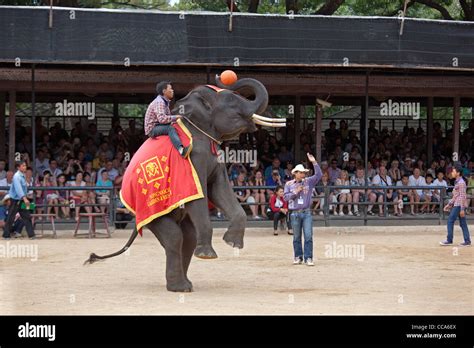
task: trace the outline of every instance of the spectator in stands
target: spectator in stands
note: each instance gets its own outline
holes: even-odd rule
[[[319,209],[319,215],[324,215],[324,208],[325,204],[324,189],[325,187],[330,185],[329,180],[329,176],[327,171],[324,171],[319,182],[316,184],[317,188],[315,188],[313,194],[315,205],[313,209],[315,212]],[[328,198],[329,202],[334,202],[334,189],[330,189]],[[331,203],[329,206],[329,213],[331,213],[334,207]]]
[[[273,234],[278,236],[278,226],[279,222],[282,230],[284,229],[286,224],[287,233],[291,235],[293,234],[289,217],[288,208],[288,202],[285,201],[284,196],[284,187],[280,185],[276,187],[274,193],[270,199],[270,206],[271,212],[269,217],[273,220],[274,226],[274,230]]]
[[[426,173],[429,174],[431,174],[433,178],[437,176],[437,174],[438,162],[435,160],[433,160],[429,169],[427,169]]]
[[[6,175],[7,173],[5,169],[6,167],[6,161],[4,160],[0,160],[0,180],[2,180],[6,178]]]
[[[239,173],[243,171],[244,172],[247,174],[247,170],[243,164],[239,163],[233,163],[229,166],[228,171],[228,175],[229,179],[231,182],[235,180],[238,177]]]
[[[128,124],[129,126],[124,132],[125,138],[126,138],[130,148],[130,153],[135,153],[141,145],[143,143],[144,137],[143,129],[140,127],[136,127],[136,122],[134,119],[130,119]]]
[[[291,173],[294,167],[292,162],[287,162],[286,165],[286,169],[284,171],[284,175],[283,180],[285,183],[293,178]]]
[[[59,194],[57,190],[44,190],[43,193],[47,207],[47,214],[50,214],[53,209],[55,214],[56,218],[59,218]],[[47,169],[43,174],[42,187],[56,187],[57,185],[56,178],[52,176],[51,172]]]
[[[57,178],[62,172],[62,170],[58,167],[58,163],[57,160],[53,159],[52,158],[49,164],[49,170],[54,178]]]
[[[425,204],[421,206],[421,213],[434,213],[436,208],[436,203],[439,202],[439,201],[434,194],[434,190],[432,189],[425,189],[423,190],[424,196],[424,200]],[[429,186],[434,186],[433,182],[433,178],[431,174],[427,174],[425,178],[426,184],[424,185]],[[433,203],[434,204],[429,204],[429,203]]]
[[[357,187],[370,186],[370,180],[365,178],[364,168],[362,166],[358,166],[356,171],[356,175],[352,177],[350,185],[356,187],[351,190],[352,198],[354,205],[354,216],[360,216],[359,208],[358,207],[358,203],[366,201],[366,197],[368,197],[368,193],[370,193],[370,190],[366,190],[361,188],[357,188]]]
[[[271,177],[274,170],[277,170],[279,173],[280,177],[284,177],[286,175],[285,174],[284,170],[280,167],[281,163],[278,157],[274,157],[271,165],[266,167],[265,170],[265,180],[269,180]]]
[[[36,173],[42,173],[47,169],[49,169],[49,160],[46,156],[46,153],[42,150],[38,150],[37,152],[37,156],[35,162]]]
[[[280,148],[280,152],[278,153],[278,157],[284,168],[285,167],[286,167],[288,162],[293,162],[293,155],[291,151],[289,151],[285,145],[282,145]]]
[[[103,138],[102,133],[98,132],[97,127],[98,126],[94,123],[90,123],[88,126],[88,131],[87,133],[88,137],[92,138],[95,144],[98,146],[101,144],[102,136]]]
[[[424,177],[420,175],[420,169],[416,168],[413,171],[413,176],[412,174],[409,178],[409,185],[414,187],[421,186],[426,186],[426,182]],[[414,197],[415,203],[418,203],[424,200],[424,194],[423,189],[415,189],[414,192]],[[415,215],[419,211],[418,206],[419,205],[415,204]]]
[[[471,206],[474,205],[474,168],[472,168],[469,175],[467,186],[468,186],[468,191],[467,189],[468,194],[471,198],[467,200],[467,206],[466,213],[469,214],[470,214],[472,210]],[[473,161],[470,161],[470,163],[474,163]]]
[[[426,171],[425,167],[424,162],[422,159],[418,159],[417,162],[416,168],[419,169],[421,177],[422,176],[426,176]]]
[[[104,213],[109,210],[107,209],[109,204],[110,204],[110,192],[112,191],[105,189],[98,189],[97,191],[96,189],[97,197],[97,201],[100,205],[100,213]],[[103,170],[100,174],[99,181],[98,179],[96,187],[102,187],[113,188],[113,183],[109,178],[109,174],[107,170]]]
[[[86,183],[83,179],[83,172],[77,172],[74,180],[69,182],[68,186],[77,188],[71,191],[71,198],[74,202],[75,216],[75,220],[78,221],[79,219],[80,207],[79,205],[85,204],[88,202],[88,198],[87,191],[79,189],[81,187],[85,187]],[[87,212],[91,214],[92,210],[91,207],[84,207]]]
[[[254,219],[258,219],[258,206],[254,205],[256,199],[251,195],[251,191],[248,189],[234,189],[234,193],[239,203],[248,203]],[[238,175],[236,179],[231,182],[231,186],[235,187],[236,186],[247,186],[248,184],[246,180],[246,171],[241,171]]]
[[[95,144],[93,139],[89,137],[88,136],[86,143],[85,142],[86,153],[86,157],[94,159],[99,149],[97,145]]]
[[[114,179],[113,183],[115,188],[120,188],[122,184],[123,178],[126,168],[125,168],[122,166],[120,166],[118,170],[118,174],[116,178]]]
[[[355,175],[357,167],[356,162],[356,160],[352,158],[350,158],[349,161],[345,161],[343,164],[342,169],[346,170],[348,172],[349,178],[351,178]]]
[[[98,156],[94,158],[94,159],[92,162],[92,166],[94,170],[98,170],[101,168],[105,167],[107,162],[107,158],[106,153],[102,152],[98,152]]]
[[[386,196],[387,202],[396,201],[396,195],[393,194],[393,190],[391,189],[374,188],[369,195],[369,202],[373,203],[378,202],[379,212],[379,216],[384,216],[384,204],[383,206],[384,198],[384,193]],[[374,177],[372,181],[372,185],[377,186],[392,186],[391,178],[387,174],[387,169],[383,166],[379,166],[379,173]],[[372,211],[373,206],[372,204],[368,206],[367,214],[371,215],[375,215]]]
[[[67,166],[64,172],[69,181],[73,181],[78,172],[83,172],[84,170],[81,165],[81,164],[78,160],[71,158],[67,161]]]
[[[258,152],[258,157],[259,159],[263,164],[265,168],[269,167],[271,165],[275,158],[275,153],[271,150],[269,141],[264,141],[262,145],[261,151],[260,148]]]
[[[69,192],[66,190],[58,190],[58,200],[60,207],[60,209],[62,213],[64,218],[68,218],[70,217],[69,196]],[[57,186],[60,187],[66,187],[66,177],[64,174],[60,174],[57,178]]]
[[[399,168],[399,161],[397,160],[393,160],[391,163],[390,169],[388,170],[388,174],[392,180],[393,183],[397,183],[401,180],[402,176],[402,174]]]
[[[9,171],[11,170],[7,171],[4,179],[0,179],[0,188],[3,187],[7,187],[9,188],[11,186],[14,174],[13,171]],[[8,191],[5,191],[1,190],[0,193],[0,199],[3,198],[2,196],[6,195]]]
[[[398,216],[403,216],[403,205],[408,203],[410,203],[411,215],[414,215],[414,194],[412,189],[409,189],[409,176],[404,173],[401,180],[396,183],[396,187],[400,187],[397,191],[397,200],[395,203],[397,204],[399,212],[394,215]]]
[[[263,218],[263,219],[267,219],[265,208],[266,209],[265,205],[266,203],[265,189],[253,189],[252,191],[252,195],[255,199],[255,203],[257,203],[257,214],[256,218],[258,219]],[[249,186],[265,186],[265,182],[261,171],[257,171],[254,177],[250,178],[249,182]],[[261,218],[258,214],[259,209],[261,210]]]
[[[341,169],[337,167],[338,162],[337,159],[332,159],[331,161],[331,165],[328,169],[329,178],[331,185],[334,185],[335,184],[337,179],[340,177],[341,173]]]
[[[404,162],[401,168],[401,174],[404,175],[408,175],[408,176],[412,175],[413,171],[412,163],[412,159],[408,156],[404,159]]]
[[[276,169],[274,169],[270,178],[266,180],[265,185],[268,186],[274,186],[274,187],[278,186],[282,186],[285,184],[280,176],[280,171]],[[274,194],[274,190],[268,189],[267,190],[267,196],[270,197]]]
[[[93,169],[92,164],[93,163],[89,161],[85,161],[83,165],[83,171],[89,173],[91,177],[91,182],[96,182],[97,180],[97,172]]]
[[[115,227],[118,229],[125,229],[127,225],[127,222],[131,221],[133,218],[130,211],[126,208],[122,201],[121,201],[119,193],[121,193],[119,189],[115,198],[115,205],[116,209],[115,220]]]
[[[107,171],[108,173],[108,178],[113,181],[118,175],[118,168],[119,164],[117,160],[113,160],[115,161],[107,161],[105,167],[100,168],[97,173],[97,180],[100,180],[101,176],[101,174],[103,171]]]
[[[105,158],[105,160],[112,160],[114,156],[112,151],[109,146],[109,142],[105,141],[100,144],[98,152],[97,151],[96,157],[101,158]]]
[[[339,201],[339,216],[344,216],[345,215],[343,211],[345,203],[349,203],[348,206],[348,215],[351,216],[353,215],[351,207],[352,197],[350,188],[335,188],[335,196],[338,203]],[[335,186],[350,186],[350,181],[348,173],[345,169],[340,172],[340,177],[336,179]],[[335,214],[337,214],[337,210],[336,212]]]

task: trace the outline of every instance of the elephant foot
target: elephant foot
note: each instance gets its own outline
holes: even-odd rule
[[[235,248],[243,249],[244,244],[243,238],[244,234],[243,233],[239,233],[227,231],[223,236],[223,240],[229,245]]]
[[[182,282],[170,283],[168,281],[167,286],[167,290],[173,292],[191,292],[193,291],[193,287],[191,282],[187,280],[183,280]]]
[[[202,259],[214,259],[218,257],[217,254],[212,247],[213,246],[207,245],[198,245],[195,250],[194,253],[195,256]]]

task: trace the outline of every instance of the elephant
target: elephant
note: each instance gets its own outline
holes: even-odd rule
[[[199,258],[210,259],[218,258],[212,246],[212,230],[208,207],[208,199],[223,212],[229,221],[229,226],[223,237],[224,242],[235,248],[244,248],[244,235],[247,218],[246,213],[235,197],[229,181],[224,163],[219,163],[218,158],[212,151],[212,147],[223,141],[233,139],[245,132],[253,132],[257,130],[256,124],[274,127],[285,127],[285,119],[264,117],[259,115],[264,112],[268,104],[268,92],[262,83],[252,78],[241,78],[228,87],[220,81],[220,77],[216,75],[216,89],[209,86],[199,86],[190,91],[185,97],[177,101],[171,113],[183,115],[183,122],[191,132],[193,140],[193,147],[190,157],[198,175],[205,198],[192,201],[150,222],[146,226],[156,237],[165,250],[166,256],[166,287],[168,291],[181,292],[189,292],[193,290],[193,285],[186,275],[193,255]],[[126,245],[118,252],[103,257],[92,253],[85,264],[121,254],[129,248],[138,234],[136,227]],[[255,96],[252,101],[239,92]]]

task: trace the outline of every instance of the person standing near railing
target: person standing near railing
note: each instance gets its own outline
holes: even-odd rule
[[[313,257],[313,239],[311,206],[312,200],[311,198],[313,189],[322,176],[321,170],[316,160],[313,155],[307,153],[308,160],[313,164],[314,170],[314,174],[306,179],[306,174],[309,170],[299,163],[292,171],[292,173],[296,179],[286,182],[284,192],[284,198],[288,203],[288,207],[290,211],[291,223],[294,235],[293,236],[294,258],[293,264],[295,265],[304,263],[309,266],[314,266]],[[302,247],[302,231],[304,235],[304,251]]]
[[[462,176],[462,166],[460,163],[456,163],[453,168],[451,173],[455,180],[455,185],[453,191],[453,197],[444,208],[444,212],[451,210],[449,216],[447,224],[447,237],[446,241],[440,242],[440,245],[445,246],[449,246],[453,244],[453,234],[454,224],[459,216],[460,224],[463,234],[464,242],[459,244],[461,246],[471,246],[471,241],[466,219],[465,212],[467,205],[466,183]]]
[[[30,206],[30,202],[27,197],[27,188],[25,174],[27,167],[25,160],[17,163],[17,171],[13,177],[12,184],[9,191],[11,202],[8,212],[8,216],[3,233],[3,239],[10,240],[10,235],[15,219],[17,213],[19,213],[25,225],[28,235],[30,239],[36,239],[29,210]],[[20,207],[22,202],[24,202],[26,209]]]

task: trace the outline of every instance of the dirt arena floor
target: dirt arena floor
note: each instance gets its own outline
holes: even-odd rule
[[[236,252],[222,241],[223,228],[215,230],[214,246],[219,255],[217,260],[193,259],[189,276],[194,285],[194,292],[185,294],[167,292],[165,288],[165,253],[150,231],[145,231],[143,238],[138,237],[128,253],[92,265],[82,266],[90,252],[105,254],[119,250],[129,237],[129,230],[115,232],[111,239],[72,239],[70,231],[62,231],[58,239],[10,241],[9,246],[21,244],[37,244],[38,256],[37,262],[24,258],[0,257],[0,314],[9,314],[239,314],[462,314],[474,314],[474,275],[473,258],[474,248],[440,247],[437,243],[445,238],[445,226],[420,226],[416,227],[346,227],[314,228],[316,266],[292,265],[292,237],[285,234],[273,236],[270,229],[247,229],[244,249]],[[455,232],[455,244],[461,242],[461,231],[457,225]],[[472,224],[469,231],[474,232]]]

